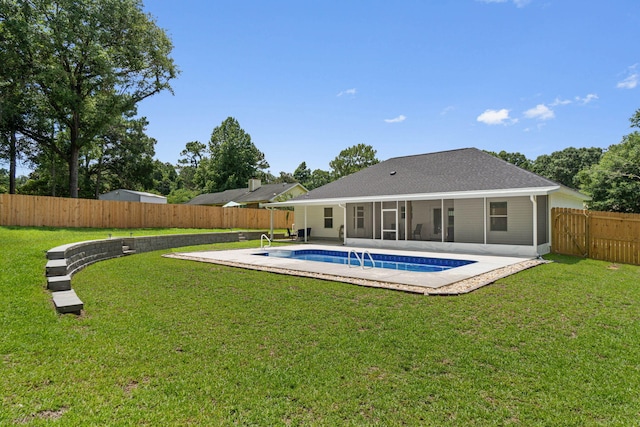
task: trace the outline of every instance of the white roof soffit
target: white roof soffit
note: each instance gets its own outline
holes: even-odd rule
[[[511,197],[535,195],[547,195],[551,193],[563,189],[558,185],[554,186],[529,188],[509,189],[504,189],[481,191],[438,193],[393,195],[340,198],[331,198],[307,200],[294,200],[264,204],[261,206],[270,207],[280,207],[310,205],[321,205],[370,202],[391,201],[435,200],[446,199],[462,199],[492,197]],[[576,196],[581,193],[573,192]]]

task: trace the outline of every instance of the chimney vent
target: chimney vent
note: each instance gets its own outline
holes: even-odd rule
[[[260,188],[261,186],[261,180],[259,179],[249,179],[248,186],[249,191],[252,192]]]

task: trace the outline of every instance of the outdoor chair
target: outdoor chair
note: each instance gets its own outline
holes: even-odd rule
[[[420,223],[416,225],[416,227],[413,232],[413,240],[421,240],[422,223]]]
[[[297,239],[298,236],[297,231],[293,230],[293,231],[288,228],[287,229],[287,237],[293,240]]]
[[[311,228],[309,227],[305,230],[304,228],[297,231],[297,235],[299,240],[304,240],[306,235],[307,240],[308,239],[310,238],[311,231]]]

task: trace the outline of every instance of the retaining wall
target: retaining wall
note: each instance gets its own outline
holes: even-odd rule
[[[76,272],[93,263],[104,260],[133,254],[180,247],[201,245],[228,242],[237,242],[241,240],[258,240],[262,234],[267,234],[267,231],[245,231],[239,232],[188,234],[168,235],[133,237],[114,237],[107,239],[81,242],[62,245],[47,251],[47,262],[46,266],[47,288],[53,292],[53,300],[57,311],[61,313],[74,313],[79,314],[83,308],[83,304],[71,288],[71,278]]]

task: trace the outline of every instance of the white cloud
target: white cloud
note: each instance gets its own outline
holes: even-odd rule
[[[336,95],[339,97],[340,97],[344,95],[350,95],[355,96],[356,92],[357,92],[356,88],[352,88],[340,92]]]
[[[548,120],[554,118],[555,116],[554,112],[544,104],[538,104],[537,106],[526,111],[525,110],[524,117],[531,119]]]
[[[531,2],[531,0],[512,0],[515,5],[519,8],[521,8],[525,6]],[[509,1],[510,0],[476,0],[485,3],[505,3]]]
[[[638,86],[638,84],[640,81],[640,75],[637,70],[638,65],[637,63],[628,67],[624,74],[628,75],[622,80],[617,83],[616,87],[620,89],[633,89]]]
[[[619,82],[618,82],[616,87],[620,89],[631,89],[635,88],[638,84],[640,77],[640,73],[639,75],[636,71],[625,78],[625,79]]]
[[[518,7],[521,8],[525,6],[530,3],[531,0],[513,0],[514,4]]]
[[[440,115],[445,116],[443,115],[447,115],[450,112],[456,109],[455,108],[454,106],[447,106],[441,111]]]
[[[482,114],[477,117],[477,121],[484,123],[488,125],[505,125],[511,123],[516,123],[518,119],[510,119],[509,114],[510,110],[506,109],[497,110],[487,109]]]
[[[390,123],[396,123],[403,122],[405,119],[406,121],[406,116],[402,115],[399,115],[399,116],[392,119],[384,119],[385,122]]]
[[[572,101],[567,99],[565,100],[563,100],[557,97],[551,104],[548,104],[552,107],[562,105],[567,105],[572,103]]]
[[[590,103],[590,102],[599,98],[597,94],[587,94],[584,98],[577,96],[575,97],[576,101],[582,104],[583,105]]]

